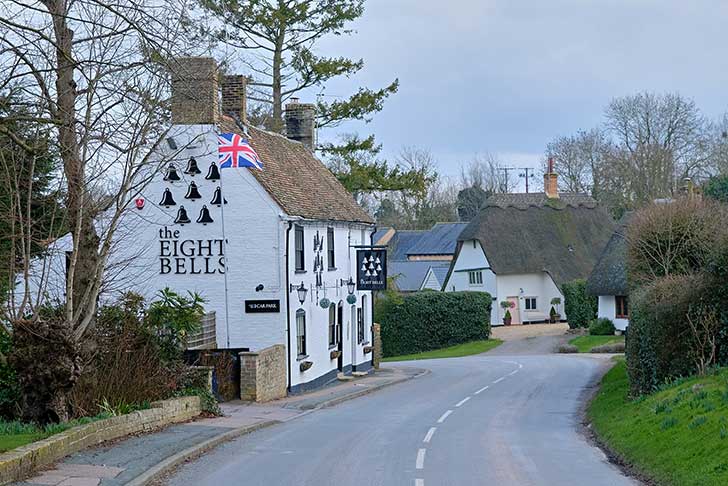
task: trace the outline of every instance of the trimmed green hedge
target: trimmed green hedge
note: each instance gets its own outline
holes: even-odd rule
[[[422,292],[399,299],[388,299],[378,306],[378,318],[380,322],[383,352],[385,357],[417,353],[446,347],[471,341],[488,339],[490,332],[490,318],[492,299],[490,294],[483,292]]]
[[[586,291],[586,280],[582,279],[578,279],[562,285],[562,290],[564,297],[564,309],[570,329],[589,327],[589,323],[597,317],[598,305],[598,298]]]
[[[607,336],[614,335],[616,330],[614,323],[610,319],[606,318],[597,318],[590,323],[589,328],[589,334],[592,335]]]

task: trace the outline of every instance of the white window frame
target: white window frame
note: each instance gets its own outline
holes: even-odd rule
[[[306,356],[306,312],[302,309],[296,310],[296,324],[297,346],[297,355],[300,357]]]
[[[525,310],[530,312],[537,311],[538,309],[538,302],[537,297],[533,296],[528,296],[530,297],[524,297],[524,308]],[[533,299],[533,307],[529,307],[529,301]]]

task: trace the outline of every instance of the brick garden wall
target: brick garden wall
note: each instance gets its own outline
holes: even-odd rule
[[[240,352],[241,377],[240,392],[240,399],[259,402],[265,402],[285,397],[287,393],[286,358],[285,346],[279,344],[268,347],[257,352]]]

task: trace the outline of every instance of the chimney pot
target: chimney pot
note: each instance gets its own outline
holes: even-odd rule
[[[559,198],[558,185],[558,175],[554,171],[554,161],[552,157],[548,157],[548,166],[547,171],[544,175],[544,192],[548,198]]]

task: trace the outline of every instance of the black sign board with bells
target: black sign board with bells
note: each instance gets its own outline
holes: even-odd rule
[[[280,313],[280,300],[245,300],[245,313]]]
[[[357,251],[357,290],[385,290],[387,277],[386,253],[386,249],[361,249]]]

